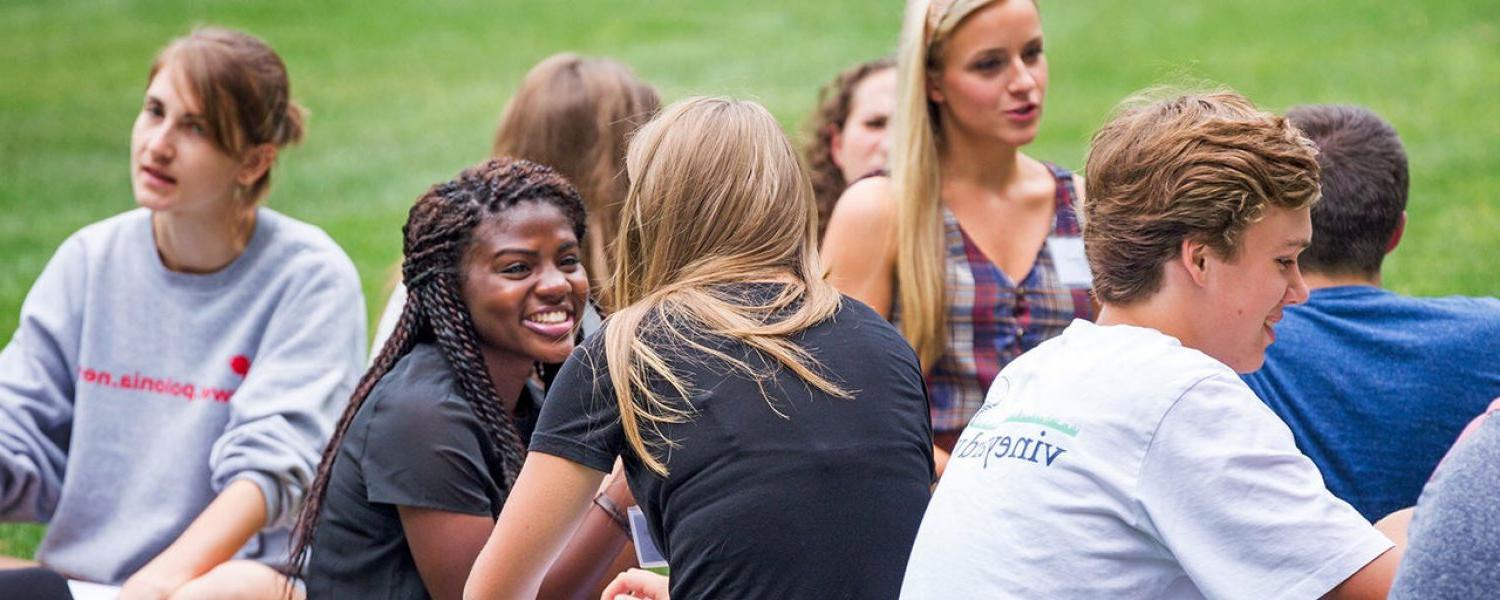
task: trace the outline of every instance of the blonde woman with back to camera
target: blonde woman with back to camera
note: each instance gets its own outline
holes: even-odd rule
[[[548,395],[523,470],[467,585],[466,598],[531,598],[617,456],[671,570],[670,593],[675,598],[760,597],[894,598],[933,475],[921,377],[914,354],[894,329],[867,307],[842,297],[820,277],[811,186],[794,150],[771,115],[755,103],[696,97],[671,106],[632,139],[627,166],[631,181],[615,246],[618,259],[605,293],[611,319],[568,359]]]

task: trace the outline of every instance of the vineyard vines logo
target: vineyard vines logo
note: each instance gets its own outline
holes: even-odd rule
[[[1025,412],[1007,410],[1003,401],[1011,383],[1004,377],[996,379],[990,393],[991,399],[977,412],[955,450],[954,457],[961,459],[973,458],[982,459],[985,469],[990,465],[991,460],[1008,459],[1028,462],[1049,467],[1068,450],[1061,445],[1078,434],[1079,427],[1053,417]],[[1039,426],[1035,435],[1019,434],[1017,425]],[[1007,433],[995,433],[998,428],[1005,428]],[[1054,434],[1052,438],[1046,438],[1049,430]]]

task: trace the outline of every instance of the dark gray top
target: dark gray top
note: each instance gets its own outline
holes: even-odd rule
[[[503,478],[499,455],[468,402],[456,391],[454,376],[439,348],[421,343],[391,369],[371,391],[344,437],[333,466],[320,521],[313,540],[306,576],[309,598],[429,598],[428,592],[415,566],[396,507],[416,507],[495,518],[505,501],[500,485]],[[529,416],[516,422],[524,440],[529,437],[537,408],[528,392],[523,394],[517,413]]]

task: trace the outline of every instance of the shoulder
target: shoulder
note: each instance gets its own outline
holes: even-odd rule
[[[259,226],[268,227],[267,256],[283,268],[290,266],[299,267],[307,272],[333,277],[351,277],[357,280],[357,272],[351,260],[338,244],[321,228],[284,215],[269,208],[261,207],[258,211]]]
[[[571,388],[585,385],[602,389],[609,387],[609,377],[606,354],[606,335],[609,328],[607,319],[604,326],[585,338],[583,342],[577,345],[563,364],[548,390],[548,398],[552,396],[553,390]]]
[[[331,296],[339,302],[358,301],[362,307],[363,299],[358,272],[352,261],[336,242],[319,228],[262,207],[258,213],[258,226],[266,229],[262,247],[243,281],[271,288],[286,290],[289,295],[283,296],[287,301],[326,303]]]
[[[1072,170],[1052,162],[1037,160],[1046,169],[1055,186],[1063,188],[1063,192],[1075,207],[1081,207],[1085,191],[1085,181],[1083,177]]]
[[[363,409],[395,423],[429,422],[440,413],[433,410],[435,406],[460,406],[467,409],[467,405],[457,394],[453,384],[454,378],[450,367],[439,349],[429,344],[419,344],[392,367],[371,390]]]
[[[839,338],[859,342],[853,346],[863,346],[867,347],[871,344],[901,348],[909,348],[909,344],[894,325],[866,304],[847,295],[842,295],[839,311],[824,325]]]
[[[1463,319],[1472,319],[1474,323],[1487,326],[1490,331],[1500,327],[1500,299],[1489,297],[1448,296],[1433,298],[1411,298],[1418,306],[1435,312],[1439,312]]]
[[[876,225],[889,227],[894,224],[897,213],[897,204],[893,196],[893,190],[890,178],[885,176],[873,176],[859,180],[846,189],[835,206],[830,221],[830,228],[839,223],[854,228]]]
[[[87,225],[70,235],[59,249],[59,254],[65,252],[80,252],[94,257],[101,258],[110,252],[110,248],[122,242],[126,243],[137,238],[143,243],[151,241],[148,235],[150,231],[150,212],[143,208],[137,208]]]

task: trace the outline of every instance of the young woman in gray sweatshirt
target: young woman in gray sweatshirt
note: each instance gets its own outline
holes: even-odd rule
[[[23,303],[19,327],[0,356],[0,519],[50,524],[37,556],[41,566],[69,578],[124,586],[124,597],[162,597],[194,588],[275,596],[285,591],[272,564],[285,560],[288,528],[298,511],[339,408],[350,392],[362,365],[365,313],[357,274],[350,260],[323,231],[261,206],[278,149],[302,138],[302,109],[290,100],[285,67],[272,49],[249,34],[205,27],[171,43],[155,59],[131,137],[130,164],[134,196],[140,208],[86,227],[62,243]]]

